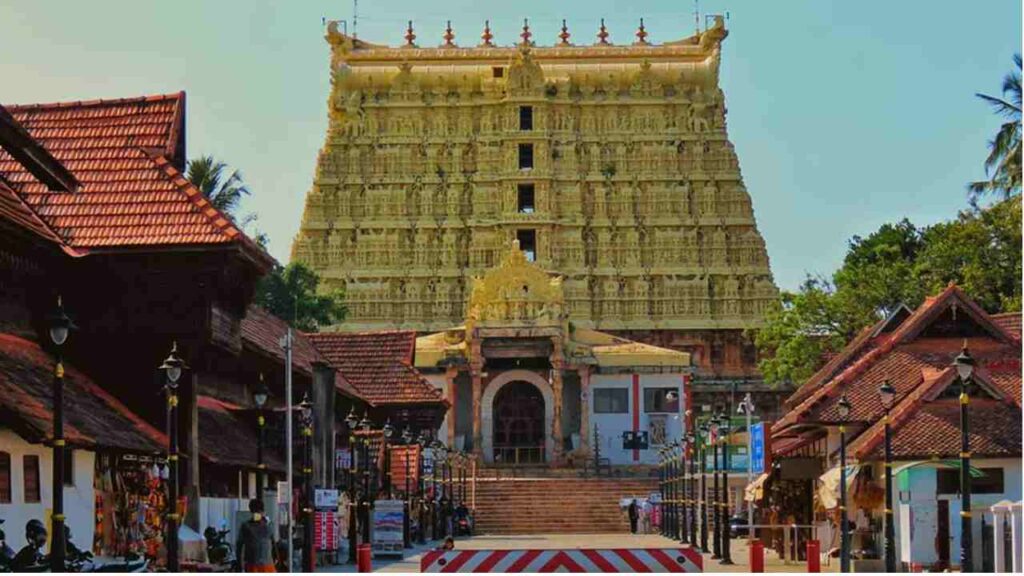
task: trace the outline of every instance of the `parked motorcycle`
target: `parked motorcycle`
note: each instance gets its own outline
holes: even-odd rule
[[[16,572],[47,572],[50,568],[47,556],[41,552],[47,542],[47,530],[41,521],[34,519],[26,522],[26,545],[14,557],[10,563],[10,570]]]
[[[4,530],[0,527],[0,572],[10,572],[11,570],[10,564],[15,555],[14,549],[10,548],[6,541],[6,536]],[[0,525],[4,524],[4,519],[0,518]]]
[[[461,505],[454,510],[454,532],[456,536],[472,536],[473,532],[473,520],[472,515],[468,508],[462,505]]]
[[[207,554],[208,562],[215,565],[230,565],[234,562],[233,549],[227,537],[230,531],[223,524],[221,529],[217,530],[210,526],[205,529],[203,534],[207,545]]]
[[[149,564],[148,559],[135,555],[130,555],[118,560],[110,560],[97,562],[91,552],[81,550],[73,543],[70,529],[65,525],[66,545],[66,564],[68,572],[105,572],[130,573],[145,572]]]

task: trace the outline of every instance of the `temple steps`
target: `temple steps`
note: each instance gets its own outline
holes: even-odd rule
[[[475,514],[477,534],[508,534],[578,533],[582,534],[625,533],[629,531],[628,517],[618,506],[621,498],[645,496],[658,490],[658,479],[617,478],[520,478],[497,480],[478,480],[476,485]]]

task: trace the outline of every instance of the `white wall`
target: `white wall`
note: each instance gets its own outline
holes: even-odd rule
[[[446,378],[444,373],[429,373],[424,375],[427,381],[440,391],[446,400],[449,398],[449,392],[446,388]],[[439,427],[435,432],[435,437],[448,444],[448,422],[455,410],[455,406],[450,406],[446,412],[443,420]]]
[[[623,449],[622,433],[633,429],[633,413],[639,413],[639,431],[649,431],[651,416],[643,411],[644,388],[676,388],[678,393],[683,393],[683,374],[639,374],[639,405],[634,405],[632,385],[633,374],[593,374],[591,378],[591,393],[588,399],[589,405],[583,408],[590,411],[590,426],[597,425],[601,441],[600,452],[602,458],[608,458],[613,465],[654,464],[658,462],[658,446],[652,445],[646,450],[639,451],[639,460],[634,460],[633,451]],[[626,389],[629,409],[627,413],[614,414],[594,413],[594,391],[603,388],[613,388]],[[666,436],[668,443],[680,439],[684,432],[684,418],[685,402],[679,401],[679,411],[667,415]],[[589,432],[592,443],[593,429]]]
[[[5,520],[4,528],[8,544],[16,551],[25,545],[24,530],[25,524],[32,519],[38,519],[49,525],[49,517],[52,506],[52,448],[38,444],[30,444],[8,429],[0,429],[0,450],[10,454],[12,473],[12,498],[10,504],[0,504],[0,517]],[[71,528],[73,540],[79,548],[87,550],[92,548],[95,526],[93,475],[95,467],[95,453],[83,450],[75,450],[73,456],[74,468],[73,481],[75,486],[66,486],[64,490],[64,508],[67,525]],[[41,503],[24,503],[23,455],[39,455],[41,491]]]

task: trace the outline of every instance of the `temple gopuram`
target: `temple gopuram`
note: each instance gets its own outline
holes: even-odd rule
[[[437,45],[420,45],[410,21],[403,46],[381,46],[343,33],[331,22],[326,37],[331,49],[332,90],[328,100],[329,126],[291,257],[316,269],[327,288],[344,288],[350,313],[341,331],[410,330],[427,335],[463,323],[474,280],[496,265],[514,240],[528,260],[560,278],[567,318],[573,326],[689,353],[697,372],[694,388],[699,396],[724,390],[757,392],[766,412],[776,412],[781,397],[761,383],[748,330],[757,328],[778,293],[726,125],[724,94],[719,87],[720,50],[727,33],[721,16],[710,27],[682,40],[654,44],[642,22],[631,43],[614,44],[603,22],[595,40],[576,40],[564,24],[553,46],[538,45],[526,21],[516,46],[495,45],[489,23],[478,41],[460,46],[449,25]]]

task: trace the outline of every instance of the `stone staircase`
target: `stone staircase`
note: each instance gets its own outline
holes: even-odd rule
[[[578,478],[542,477],[532,478],[477,479],[475,512],[476,532],[480,534],[536,534],[569,533],[586,534],[629,533],[629,524],[625,511],[619,508],[620,498],[645,496],[658,491],[658,478]]]

